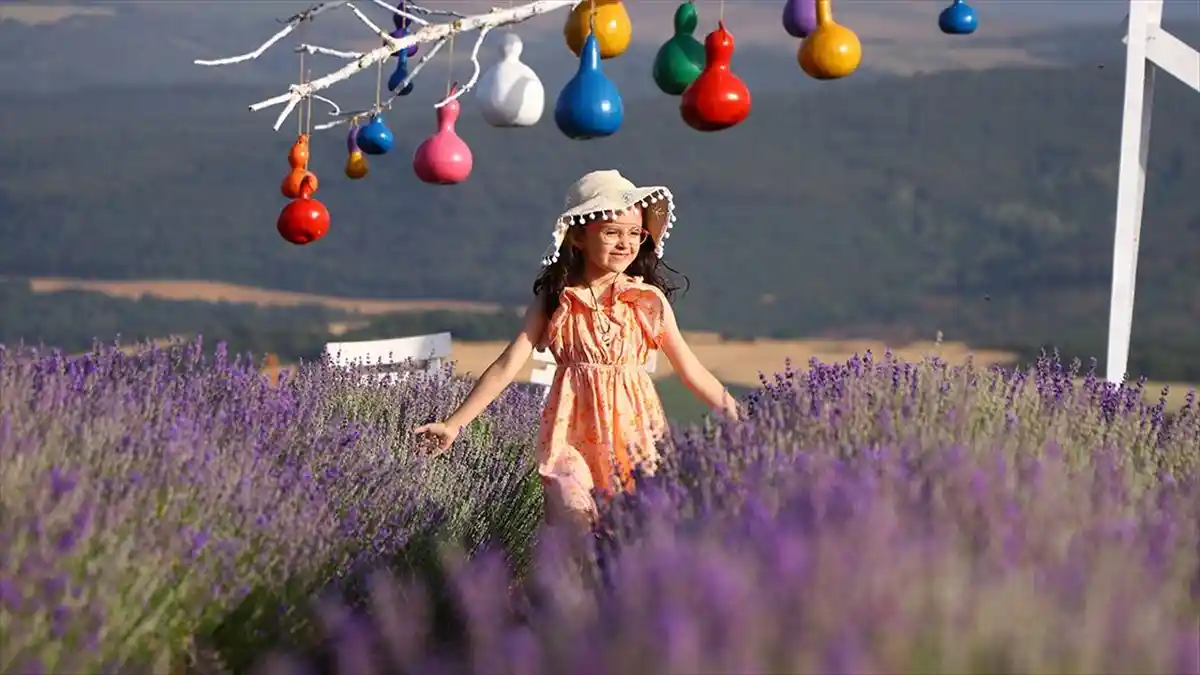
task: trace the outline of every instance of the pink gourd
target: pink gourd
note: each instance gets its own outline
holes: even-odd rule
[[[442,185],[456,184],[466,180],[472,170],[473,160],[470,148],[455,132],[454,125],[460,113],[460,103],[455,100],[437,110],[438,130],[435,134],[425,140],[416,150],[413,160],[413,168],[419,179],[426,183]]]

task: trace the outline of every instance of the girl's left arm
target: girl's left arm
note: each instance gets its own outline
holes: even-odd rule
[[[739,418],[737,402],[728,392],[720,381],[700,362],[683,337],[678,327],[674,313],[669,303],[664,300],[661,331],[659,341],[660,348],[668,358],[673,368],[687,388],[711,408],[723,412],[728,418],[736,420]]]

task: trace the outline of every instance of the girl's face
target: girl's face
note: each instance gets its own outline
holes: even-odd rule
[[[584,228],[578,240],[578,244],[582,251],[587,264],[595,273],[623,273],[635,259],[642,245],[648,237],[648,233],[643,226],[643,214],[641,208],[636,206],[609,220],[589,222]]]

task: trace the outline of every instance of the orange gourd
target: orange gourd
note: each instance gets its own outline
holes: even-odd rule
[[[303,168],[293,168],[284,179],[281,185],[281,191],[284,196],[290,199],[295,199],[301,197],[301,191],[305,181],[309,181],[310,185],[308,186],[312,193],[316,192],[319,184],[316,175],[309,171]]]
[[[309,141],[309,135],[301,133],[293,144],[289,152],[288,158],[289,164],[293,169],[298,169],[307,168],[310,156]]]

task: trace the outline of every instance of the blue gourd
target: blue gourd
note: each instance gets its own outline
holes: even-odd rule
[[[375,115],[368,125],[361,128],[356,139],[356,143],[362,152],[369,155],[383,155],[392,149],[394,142],[393,133],[386,127],[381,115]]]
[[[623,103],[617,87],[604,73],[601,67],[601,56],[596,35],[592,33],[587,36],[580,57],[579,70],[560,92],[555,106],[555,122],[561,132],[569,138],[580,140],[610,136],[618,130],[623,120]]]
[[[408,76],[408,57],[405,50],[399,50],[397,58],[397,64],[396,68],[389,78],[387,85],[389,90],[395,92]],[[409,82],[397,95],[405,96],[411,93],[413,89],[413,82]]]
[[[946,8],[940,13],[938,21],[939,28],[944,34],[959,35],[966,35],[974,33],[977,28],[977,18],[975,10],[963,0],[954,0],[953,4]]]

